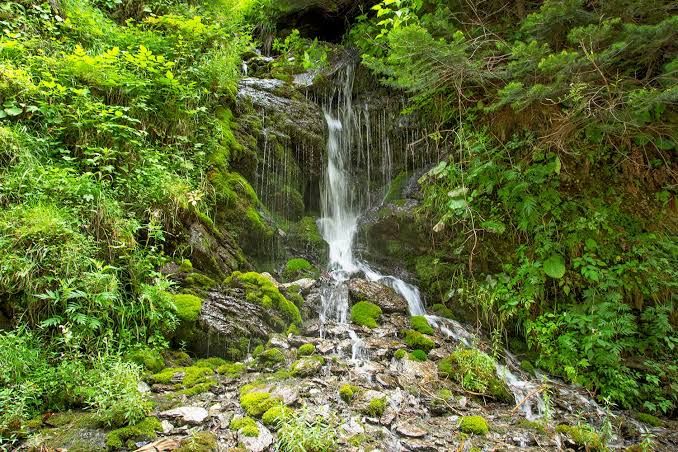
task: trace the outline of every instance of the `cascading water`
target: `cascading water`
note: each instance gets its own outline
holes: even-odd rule
[[[351,177],[351,151],[353,144],[353,121],[361,116],[354,113],[352,100],[353,80],[353,66],[347,65],[343,81],[338,88],[338,100],[335,107],[325,107],[325,118],[328,130],[327,151],[327,166],[322,189],[322,216],[319,221],[319,228],[324,239],[329,245],[328,275],[321,291],[322,306],[320,315],[321,335],[327,322],[334,322],[347,329],[351,342],[351,357],[354,362],[359,362],[369,356],[362,340],[347,322],[349,303],[348,281],[353,274],[362,273],[369,280],[391,288],[405,299],[411,316],[425,316],[431,325],[447,336],[467,346],[471,346],[475,336],[456,321],[427,314],[418,288],[394,276],[380,274],[366,263],[355,259],[352,248],[358,231],[358,220],[361,206],[355,184]],[[539,417],[544,408],[543,400],[535,395],[538,385],[532,382],[521,380],[505,366],[497,364],[497,373],[509,386],[527,418]],[[382,172],[385,181],[392,177],[392,149],[387,137],[383,137],[382,150],[385,157],[382,161]],[[369,150],[371,137],[368,129],[366,136],[368,141],[366,162],[368,172],[370,168]],[[369,181],[365,188],[364,199],[369,200]],[[385,123],[381,130],[385,130]]]

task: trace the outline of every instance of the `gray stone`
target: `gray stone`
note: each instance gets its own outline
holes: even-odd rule
[[[380,284],[376,282],[369,281],[364,279],[357,278],[351,280],[348,285],[351,298],[354,302],[367,300],[377,305],[386,313],[408,313],[408,305],[405,299],[389,287]]]
[[[401,421],[396,427],[396,432],[400,435],[412,438],[420,438],[426,436],[428,432],[425,430],[411,423],[411,419],[407,421]]]
[[[184,406],[161,412],[159,417],[173,419],[183,424],[198,425],[204,422],[208,418],[209,414],[205,408],[193,406]]]
[[[249,452],[261,452],[267,450],[273,443],[273,437],[270,431],[265,427],[261,424],[258,424],[259,432],[259,437],[251,437],[245,436],[239,433],[238,436],[239,441],[242,443]]]

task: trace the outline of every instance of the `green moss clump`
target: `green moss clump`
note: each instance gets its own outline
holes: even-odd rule
[[[427,360],[428,359],[427,354],[425,351],[421,350],[415,350],[409,354],[410,359],[415,360],[413,361],[423,362]]]
[[[184,273],[188,273],[192,271],[193,267],[192,262],[188,259],[183,259],[179,267],[179,271]]]
[[[194,433],[191,437],[182,440],[179,447],[175,452],[210,452],[215,451],[218,449],[216,436],[213,433],[204,431]]]
[[[240,400],[240,404],[249,416],[258,417],[262,416],[267,411],[275,405],[282,403],[282,400],[276,397],[273,397],[270,393],[261,391],[250,391],[252,392],[247,392],[241,395]]]
[[[513,402],[513,397],[505,383],[498,378],[496,374],[496,368],[494,359],[488,355],[476,349],[462,347],[458,347],[452,354],[438,362],[438,370],[440,375],[454,380],[461,384],[464,389],[489,395],[499,400],[509,402]]]
[[[196,272],[192,272],[186,276],[184,280],[184,284],[189,287],[196,289],[208,290],[215,286],[216,286],[216,282],[211,278],[201,273]]]
[[[291,323],[287,329],[286,333],[289,335],[289,334],[294,335],[299,335],[301,334],[299,329],[297,325]]]
[[[531,362],[527,360],[523,360],[520,364],[520,368],[527,373],[531,375],[535,375],[535,369]]]
[[[434,333],[434,331],[424,316],[414,316],[410,318],[410,324],[412,329],[421,333],[429,335]]]
[[[300,359],[294,362],[290,367],[292,375],[300,377],[308,377],[316,374],[325,363],[325,359],[320,356],[307,356]]]
[[[236,417],[231,420],[229,427],[233,430],[239,431],[243,436],[252,437],[258,437],[260,432],[257,424],[255,420],[250,417]]]
[[[314,351],[316,350],[315,345],[310,343],[306,343],[298,348],[298,354],[301,356],[307,356],[311,355],[316,352]]]
[[[462,432],[469,434],[484,435],[489,432],[489,427],[486,420],[481,416],[463,416],[461,419],[460,425],[459,427]]]
[[[167,367],[188,367],[192,365],[193,361],[187,353],[183,351],[171,350],[165,350],[162,354]]]
[[[151,375],[147,378],[150,383],[161,384],[169,384],[174,383],[175,389],[179,389],[182,394],[190,396],[205,392],[216,386],[217,382],[214,376],[214,370],[209,367],[190,366],[188,367],[167,368],[158,373]]]
[[[106,436],[106,444],[109,448],[116,449],[120,449],[124,447],[131,449],[136,449],[135,443],[141,441],[151,441],[157,437],[156,432],[163,430],[160,421],[155,417],[147,417],[142,421],[134,425],[125,427],[111,431]]]
[[[195,362],[194,366],[197,367],[209,368],[210,369],[215,370],[219,367],[228,363],[224,359],[217,357],[211,357],[209,358],[201,359]]]
[[[364,411],[365,414],[374,417],[381,417],[386,409],[386,397],[379,398],[375,398],[371,400],[367,406]]]
[[[286,418],[287,418],[293,414],[293,410],[289,408],[282,404],[280,404],[272,407],[265,412],[262,417],[262,422],[267,426],[275,428],[279,428]]]
[[[591,451],[601,451],[605,449],[603,441],[600,435],[587,425],[576,426],[572,426],[564,424],[561,424],[556,427],[556,431],[566,435],[577,445]]]
[[[521,418],[517,421],[517,425],[524,428],[536,431],[540,433],[546,433],[546,425],[544,421],[531,421],[525,418]]]
[[[246,366],[242,363],[225,363],[217,368],[216,370],[218,374],[223,375],[234,378],[238,377],[243,374],[246,370]]]
[[[277,348],[271,348],[265,350],[258,354],[257,359],[260,364],[271,365],[281,363],[285,361],[285,356],[281,350]]]
[[[346,403],[350,403],[351,401],[360,390],[361,389],[357,386],[349,384],[345,384],[340,387],[339,392],[340,398],[346,402]]]
[[[198,296],[187,294],[173,294],[173,300],[176,310],[176,314],[179,320],[190,322],[197,320],[202,306],[202,301]]]
[[[243,288],[246,293],[246,298],[249,302],[258,304],[264,307],[277,310],[288,323],[281,325],[280,331],[284,330],[290,323],[298,325],[301,325],[302,321],[300,311],[293,303],[286,299],[269,279],[256,272],[240,273],[242,272],[235,272],[226,280],[226,284],[235,287]]]
[[[398,349],[394,354],[394,358],[398,360],[401,360],[407,356],[407,351],[404,349]]]
[[[659,418],[650,414],[638,412],[633,415],[637,420],[654,427],[660,427],[663,425],[663,421]]]
[[[165,367],[165,363],[159,351],[145,347],[143,348],[138,348],[128,353],[126,359],[140,365],[152,372],[156,373],[160,371]]]
[[[283,272],[283,277],[288,280],[292,280],[307,276],[310,277],[314,277],[316,273],[312,264],[308,260],[301,258],[295,258],[289,260],[286,264],[285,268]]]
[[[352,306],[351,311],[351,319],[353,323],[371,328],[375,328],[379,325],[377,321],[383,312],[380,307],[368,301],[361,301]]]
[[[411,330],[406,330],[405,333],[404,342],[412,349],[418,349],[423,350],[427,352],[433,349],[436,345],[434,341],[425,335],[417,331]]]
[[[441,317],[449,318],[453,318],[454,315],[451,309],[442,304],[434,304],[432,307],[432,311],[437,315]]]

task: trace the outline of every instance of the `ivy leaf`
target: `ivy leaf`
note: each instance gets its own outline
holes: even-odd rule
[[[558,255],[553,255],[543,262],[543,269],[547,276],[557,279],[561,279],[564,275],[566,270],[564,260],[562,256]]]

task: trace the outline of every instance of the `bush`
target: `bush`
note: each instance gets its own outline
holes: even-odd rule
[[[352,306],[351,311],[351,319],[353,323],[371,328],[376,328],[378,325],[378,320],[382,313],[382,311],[380,307],[368,301],[361,301]]]
[[[434,341],[425,335],[413,330],[406,330],[405,333],[404,342],[412,349],[419,349],[423,350],[427,352],[431,350],[437,346]]]
[[[298,352],[299,356],[307,356],[311,355],[316,352],[315,351],[315,345],[310,343],[308,343],[299,347]]]
[[[459,427],[462,432],[470,434],[483,435],[487,434],[489,431],[489,427],[485,419],[481,416],[462,416]]]
[[[424,334],[430,335],[434,333],[434,331],[424,316],[412,316],[410,319],[410,324],[412,329],[421,333]]]

